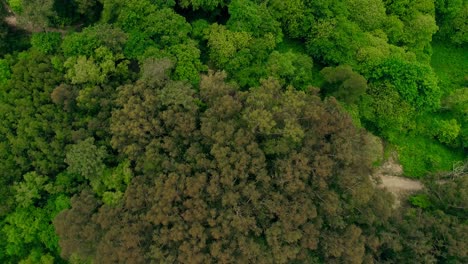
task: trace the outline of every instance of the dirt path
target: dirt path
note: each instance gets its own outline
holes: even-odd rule
[[[63,34],[67,33],[67,30],[63,29],[55,28],[51,27],[43,28],[36,26],[30,23],[24,24],[26,23],[20,23],[18,22],[18,18],[15,14],[11,14],[8,16],[4,18],[5,22],[10,26],[14,28],[21,29],[25,31],[33,33],[42,32],[57,32]]]
[[[5,17],[5,22],[9,25],[13,27],[17,27],[17,20],[16,16],[9,16]]]
[[[372,178],[376,181],[376,186],[381,188],[385,188],[395,196],[396,200],[394,207],[398,207],[403,199],[413,192],[418,191],[424,188],[424,185],[419,181],[406,178],[402,177],[403,171],[402,166],[397,162],[395,157],[390,157],[374,174]]]
[[[396,176],[385,175],[381,175],[380,178],[382,182],[381,185],[386,188],[393,193],[406,192],[417,191],[423,189],[423,185],[418,181],[405,178]]]

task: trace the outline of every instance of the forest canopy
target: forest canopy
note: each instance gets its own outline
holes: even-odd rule
[[[350,0],[344,1],[264,0],[4,0],[0,6],[0,214],[0,263],[419,263],[468,263],[467,227],[468,181],[468,0]],[[391,158],[402,165],[404,176],[419,180],[424,186],[420,191],[396,197],[381,186],[376,172]]]

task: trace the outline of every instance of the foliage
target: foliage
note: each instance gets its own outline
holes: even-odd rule
[[[71,146],[66,155],[65,161],[68,165],[68,169],[70,173],[77,174],[87,179],[91,180],[100,175],[103,171],[105,167],[103,161],[106,155],[106,150],[102,147],[98,148],[98,147],[94,145],[94,138],[89,138]]]
[[[258,85],[258,80],[263,77],[266,77],[266,62],[270,53],[276,46],[274,36],[270,34],[266,34],[263,38],[254,38],[249,32],[235,32],[228,29],[224,25],[212,24],[207,37],[210,50],[209,57],[217,67],[222,67],[232,75],[234,79],[238,80],[240,85],[245,87]]]
[[[418,194],[418,195],[411,196],[409,199],[410,203],[414,206],[419,207],[423,209],[427,209],[427,208],[431,207],[431,203],[427,195],[422,194]]]
[[[106,47],[101,46],[95,50],[93,56],[87,57],[85,56],[71,57],[64,62],[64,67],[68,69],[66,77],[70,79],[72,84],[83,84],[87,83],[94,84],[102,84],[108,82],[111,76],[126,75],[128,61],[121,59],[125,58],[120,54],[113,54],[111,50]]]
[[[31,38],[31,44],[33,48],[39,50],[39,51],[47,54],[56,52],[60,45],[61,41],[61,37],[60,33],[56,32],[44,32],[42,33],[38,33],[34,34]]]
[[[15,196],[16,202],[19,207],[28,207],[35,204],[36,200],[44,196],[40,194],[46,190],[44,185],[48,180],[46,176],[41,176],[34,172],[29,172],[23,176],[24,180],[15,186],[16,195]]]
[[[22,0],[7,0],[7,2],[9,6],[14,12],[19,13],[22,11]]]
[[[385,4],[385,1],[373,0],[352,0],[348,2],[349,9],[353,11],[349,13],[350,20],[355,21],[360,27],[366,31],[370,31],[382,29],[387,20]],[[364,14],[373,14],[371,15],[362,15]]]
[[[376,132],[388,139],[393,140],[395,136],[401,134],[402,131],[406,131],[414,126],[413,116],[416,114],[414,109],[411,105],[404,101],[394,87],[394,86],[387,84],[380,85],[372,84],[367,91],[368,95],[364,95],[359,103],[359,112],[360,110],[362,120],[367,123],[371,124],[370,128],[376,129]]]
[[[364,35],[357,24],[347,20],[342,17],[338,17],[334,18],[328,18],[319,20],[313,25],[312,32],[308,39],[307,45],[307,49],[309,53],[318,58],[324,63],[331,64],[348,64],[352,65],[355,59],[354,57],[360,47],[364,45]]]
[[[78,55],[89,56],[93,54],[95,50],[103,46],[105,46],[113,52],[118,53],[122,51],[123,45],[127,39],[127,35],[120,29],[108,24],[99,24],[94,26],[85,28],[82,32],[67,35],[63,40],[61,47],[65,57],[80,56]]]
[[[351,67],[346,65],[333,68],[331,67],[325,67],[321,72],[326,82],[325,89],[326,87],[326,92],[333,95],[341,101],[351,104],[359,100],[362,95],[366,92],[367,88],[367,81],[364,77],[357,73],[353,71]]]
[[[246,0],[9,0],[0,6],[0,200],[0,263],[350,263],[467,263],[467,193],[466,160],[468,136],[466,27],[468,6],[466,0],[356,0],[336,1],[272,0],[268,1]],[[405,176],[420,178],[426,187],[395,210],[392,195],[374,185],[370,176],[383,160],[383,147],[397,151]]]
[[[284,53],[281,53],[277,51],[273,51],[270,56],[267,63],[268,71],[268,75],[276,78],[282,81],[282,84],[289,84],[299,89],[305,89],[313,83],[312,76],[313,61],[310,57],[306,55],[301,53],[297,53],[290,50]]]
[[[237,32],[249,32],[255,37],[261,37],[267,34],[271,34],[276,37],[276,42],[282,42],[282,34],[280,24],[270,15],[270,11],[262,4],[259,5],[251,1],[245,0],[232,0],[228,8],[230,16],[227,25],[227,29]]]
[[[234,57],[237,52],[246,47],[247,47],[252,38],[251,34],[244,32],[234,32],[230,31],[225,27],[221,25],[213,24],[210,29],[208,37],[208,45],[210,48],[210,54],[211,60],[219,66],[222,66],[226,64]]]
[[[373,81],[381,81],[385,83],[389,83],[395,87],[402,98],[411,105],[420,111],[429,111],[437,109],[440,105],[440,90],[437,84],[437,80],[431,68],[426,65],[418,63],[411,63],[398,59],[388,59],[375,70],[370,79]]]
[[[306,3],[301,0],[294,0],[288,1],[275,0],[271,1],[268,1],[268,7],[271,13],[271,16],[277,21],[279,21],[282,28],[282,31],[292,38],[300,38],[306,36],[310,30],[311,25],[314,23],[314,17],[311,10],[306,7]]]
[[[437,119],[435,123],[436,129],[436,135],[439,141],[443,143],[450,144],[448,145],[453,144],[456,139],[459,135],[460,131],[460,126],[455,119],[453,119],[446,121],[447,120],[443,120],[439,121]]]
[[[431,62],[431,65],[439,80],[439,85],[445,96],[454,90],[468,85],[466,68],[468,67],[468,55],[465,48],[461,47],[450,46],[449,44],[438,41],[432,43],[433,50],[433,54]]]
[[[191,6],[193,10],[196,10],[201,9],[211,11],[216,8],[220,6],[222,6],[220,7],[226,6],[229,1],[223,0],[180,0],[178,1],[177,1],[181,7],[186,8],[190,7]]]
[[[18,208],[4,219],[4,224],[0,231],[5,238],[8,244],[1,250],[12,260],[27,256],[22,262],[27,263],[35,259],[41,259],[41,261],[49,261],[44,263],[50,263],[51,259],[54,259],[53,255],[57,255],[59,251],[58,244],[58,238],[54,231],[53,227],[50,223],[57,213],[68,207],[68,198],[65,196],[51,196],[43,207],[44,208],[31,206]]]
[[[200,78],[199,76],[201,71],[203,71],[205,68],[200,61],[200,51],[193,42],[185,44],[174,45],[169,48],[170,53],[175,56],[176,60],[175,67],[173,75],[176,80],[188,81],[190,83],[194,86],[198,85]]]
[[[11,78],[7,86],[1,89],[0,103],[1,129],[0,137],[2,142],[0,147],[1,163],[0,177],[4,183],[0,188],[9,188],[13,181],[17,181],[25,173],[33,170],[40,174],[45,175],[56,173],[63,168],[64,146],[68,140],[69,130],[67,114],[60,112],[50,99],[50,94],[62,77],[53,70],[48,60],[44,55],[33,52],[22,57],[12,68]],[[9,204],[7,199],[4,206]]]
[[[7,61],[3,59],[1,59],[0,62],[0,86],[6,84],[10,78],[11,74],[9,66]]]
[[[281,263],[314,259],[309,253],[314,250],[326,260],[355,259],[360,262],[365,256],[365,231],[358,224],[383,222],[391,215],[385,204],[391,197],[374,189],[367,174],[374,158],[361,151],[368,143],[366,134],[353,128],[349,118],[338,111],[333,101],[322,102],[316,95],[290,90],[284,91],[277,81],[267,79],[259,88],[246,93],[237,91],[235,87],[224,82],[225,76],[221,72],[202,77],[199,100],[203,100],[208,109],[201,113],[195,102],[197,96],[187,87],[169,80],[150,86],[142,80],[119,89],[119,108],[113,117],[113,145],[137,163],[137,170],[144,174],[134,179],[126,191],[123,202],[113,207],[103,206],[87,191],[72,199],[72,209],[62,212],[54,221],[61,239],[62,257],[69,258],[74,252],[82,259],[92,259],[97,262],[124,262],[132,259],[137,263],[172,260],[182,262],[254,261],[268,263],[274,261]],[[349,224],[343,218],[350,212],[359,213]],[[342,252],[343,245],[351,245],[356,249],[352,252]],[[348,187],[358,185],[359,193]],[[339,198],[338,192],[348,199]],[[363,155],[353,155],[356,150]]]
[[[461,0],[450,1],[444,0],[435,1],[436,12],[436,16],[440,31],[439,35],[442,37],[449,38],[452,43],[457,44],[463,44],[467,43],[468,39],[468,25],[467,21],[468,15],[468,2]]]

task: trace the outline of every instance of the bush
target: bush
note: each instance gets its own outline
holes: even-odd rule
[[[61,37],[60,33],[56,32],[39,32],[41,33],[36,33],[32,35],[31,39],[31,43],[32,47],[33,48],[41,52],[46,54],[50,54],[56,52],[61,42]]]
[[[410,197],[409,200],[412,205],[424,209],[431,207],[432,205],[430,201],[428,196],[424,194],[419,194]]]

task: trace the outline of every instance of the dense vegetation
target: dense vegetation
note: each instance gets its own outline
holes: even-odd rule
[[[341,1],[273,0],[5,0],[0,7],[0,239],[0,263],[390,263],[468,263],[467,221],[468,187],[468,0],[345,0]],[[395,209],[393,195],[376,187],[370,175],[391,152],[397,152],[406,176],[421,179],[427,187]],[[14,15],[16,24],[5,22]]]

